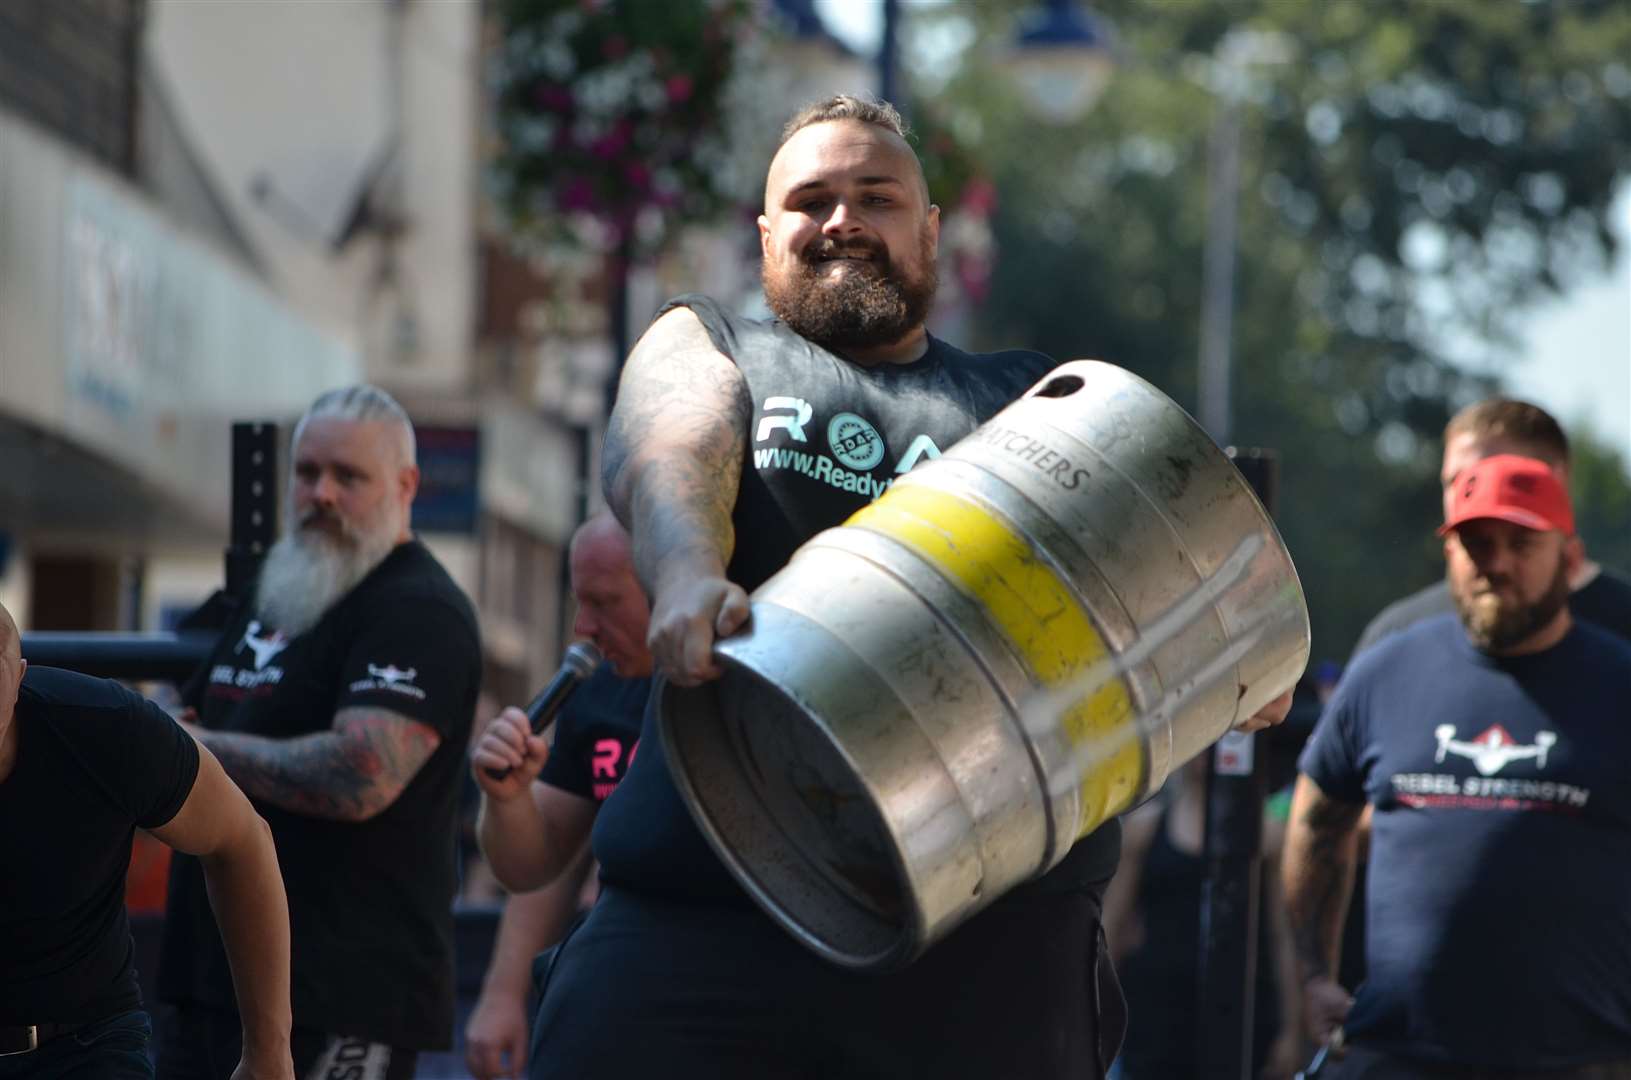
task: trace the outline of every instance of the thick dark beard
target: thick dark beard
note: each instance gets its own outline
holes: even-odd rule
[[[1480,605],[1470,586],[1464,591],[1451,581],[1450,590],[1467,635],[1474,646],[1482,652],[1498,654],[1522,643],[1550,623],[1568,603],[1570,595],[1567,570],[1560,554],[1557,573],[1546,593],[1532,604],[1513,607]]]
[[[776,276],[767,261],[760,272],[767,302],[773,313],[801,336],[835,353],[877,347],[896,342],[925,323],[939,283],[929,236],[925,233],[918,253],[923,275],[910,279],[889,258],[880,244],[863,246],[875,261],[865,267],[854,267],[837,281],[825,280],[825,264],[815,258],[824,247],[819,242],[800,254],[786,273]],[[852,251],[863,245],[847,245]]]

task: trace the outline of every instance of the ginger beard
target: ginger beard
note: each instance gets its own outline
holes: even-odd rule
[[[1457,611],[1470,640],[1479,651],[1498,652],[1523,642],[1551,622],[1568,603],[1570,595],[1567,564],[1564,555],[1560,552],[1556,574],[1546,591],[1532,603],[1514,595],[1512,579],[1505,575],[1487,577],[1480,575],[1459,581],[1454,573],[1448,576],[1448,583]]]
[[[766,300],[772,311],[799,335],[833,352],[879,346],[897,341],[925,322],[938,285],[932,238],[928,230],[921,231],[916,268],[893,261],[884,245],[873,239],[857,238],[844,243],[818,236],[787,266],[774,266],[767,258],[762,264],[761,277]]]
[[[391,552],[405,525],[394,505],[385,504],[374,522],[354,523],[320,507],[311,507],[298,517],[291,507],[289,516],[296,524],[269,549],[261,571],[256,598],[256,611],[270,625],[292,639],[313,627],[331,606],[352,589]]]

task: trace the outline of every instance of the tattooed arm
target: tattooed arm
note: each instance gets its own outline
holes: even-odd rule
[[[381,708],[347,707],[336,712],[332,729],[288,739],[190,729],[214,754],[229,775],[247,794],[283,809],[308,816],[351,822],[366,821],[390,807],[441,742],[441,736],[429,725]]]
[[[1364,806],[1329,798],[1308,775],[1299,775],[1296,781],[1282,867],[1284,893],[1304,994],[1304,1016],[1310,1038],[1323,1043],[1344,1017],[1352,1000],[1336,981],[1341,935],[1354,880],[1357,857],[1358,822]]]
[[[603,452],[603,482],[609,505],[631,534],[636,571],[652,602],[649,642],[658,665],[679,685],[693,685],[720,674],[712,658],[713,641],[738,629],[749,614],[745,591],[724,578],[735,540],[730,516],[736,500],[752,411],[745,381],[734,364],[717,350],[693,311],[678,307],[659,318],[639,340],[626,363]]]

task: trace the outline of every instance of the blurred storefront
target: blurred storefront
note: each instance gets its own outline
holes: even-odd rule
[[[523,391],[491,356],[514,336],[488,317],[491,268],[479,221],[483,40],[482,5],[383,0],[369,4],[153,4],[135,0],[60,0],[0,8],[0,498],[0,597],[29,629],[165,629],[219,584],[228,521],[230,422],[264,418],[287,426],[320,390],[365,378],[398,395],[420,428],[426,491],[415,524],[481,609],[494,688],[519,696],[555,668],[562,639],[561,552],[582,505],[582,426],[598,424],[598,408],[581,417],[535,404],[560,386],[534,377]]]

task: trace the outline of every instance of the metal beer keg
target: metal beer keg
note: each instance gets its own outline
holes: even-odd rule
[[[716,644],[725,677],[693,689],[661,684],[657,720],[676,785],[705,835],[746,890],[798,940],[838,965],[875,971],[900,967],[1006,891],[1053,868],[1079,838],[1156,791],[1172,771],[1294,684],[1307,662],[1310,623],[1295,570],[1271,520],[1229,459],[1182,409],[1146,382],[1112,364],[1068,362],[944,455],[911,471],[842,526],[817,534],[753,594],[748,631]]]

